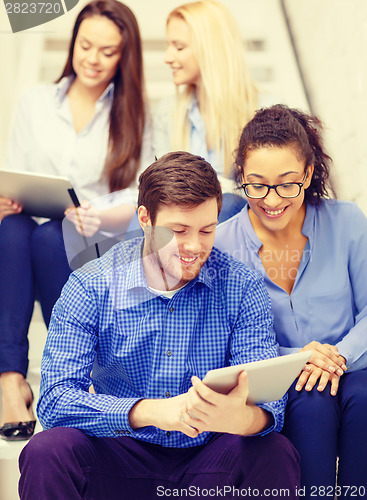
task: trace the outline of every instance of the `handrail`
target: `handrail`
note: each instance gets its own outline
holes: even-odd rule
[[[304,71],[301,63],[297,46],[292,28],[291,23],[286,4],[286,0],[279,0],[281,11],[282,12],[287,30],[294,55],[297,67],[300,77],[304,91],[307,102],[311,113],[314,114],[312,100],[306,80],[304,75]]]

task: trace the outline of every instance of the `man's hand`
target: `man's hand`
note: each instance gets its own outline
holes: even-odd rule
[[[20,204],[16,203],[9,199],[2,197],[0,197],[0,223],[6,216],[10,215],[17,214],[22,212],[22,207]]]
[[[301,349],[300,352],[308,350],[312,350],[313,352],[311,358],[309,359],[309,363],[314,365],[319,368],[330,373],[334,373],[341,376],[347,368],[345,362],[346,364],[346,360],[338,353],[338,347],[328,344],[322,344],[316,341],[312,341]]]
[[[330,393],[331,395],[335,396],[338,390],[340,377],[337,373],[331,373],[328,371],[320,368],[312,363],[308,363],[305,368],[301,373],[297,382],[296,387],[296,391],[301,391],[304,386],[306,391],[311,391],[319,379],[317,389],[320,393],[325,389],[329,381],[331,386]]]
[[[167,399],[150,399],[142,400],[135,404],[129,413],[129,422],[131,427],[135,429],[151,425],[166,431],[179,431],[193,438],[206,431],[236,434],[245,436],[261,432],[269,423],[269,418],[267,413],[259,407],[247,404],[248,390],[247,372],[242,371],[239,376],[237,386],[227,395],[219,394],[208,387],[197,377],[192,377],[192,386],[187,393]]]
[[[178,396],[166,399],[148,399],[142,400],[135,404],[129,413],[129,422],[131,427],[135,429],[147,426],[154,426],[166,431],[179,431],[193,438],[197,437],[199,433],[195,426],[191,426],[183,420],[183,415],[186,410],[187,392]]]
[[[227,433],[235,434],[244,436],[254,434],[263,430],[269,423],[267,413],[259,407],[247,404],[248,390],[248,384],[247,373],[244,371],[239,374],[237,386],[227,395],[219,394],[208,387],[197,377],[192,377],[192,382],[193,386],[188,390],[187,407],[183,415],[184,422],[191,426],[196,428],[200,433],[205,431]]]
[[[90,237],[94,235],[99,229],[101,225],[101,217],[100,212],[91,206],[89,202],[85,201],[77,208],[69,208],[65,211],[65,215],[67,219],[73,223],[78,233],[86,237]]]

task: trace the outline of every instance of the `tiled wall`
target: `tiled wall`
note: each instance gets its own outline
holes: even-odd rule
[[[327,126],[326,137],[329,153],[334,160],[339,197],[356,201],[367,214],[367,4],[366,0],[284,0],[286,5],[308,87],[314,112],[320,116]]]

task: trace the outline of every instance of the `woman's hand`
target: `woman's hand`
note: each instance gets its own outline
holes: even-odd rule
[[[340,376],[342,375],[347,368],[346,365],[346,360],[340,355],[339,355],[337,347],[329,344],[322,344],[316,341],[312,341],[301,349],[300,352],[308,350],[312,350],[313,352],[311,357],[308,362],[330,373],[335,373]]]
[[[304,386],[306,391],[311,391],[317,382],[319,381],[317,388],[318,392],[322,392],[326,387],[329,381],[331,385],[330,395],[336,396],[338,390],[340,377],[337,373],[331,373],[326,370],[324,370],[312,363],[308,363],[305,368],[301,373],[298,379],[296,386],[296,391],[301,391]]]
[[[20,204],[16,203],[9,199],[8,198],[0,197],[0,223],[6,216],[10,215],[17,214],[22,212],[22,207]]]
[[[101,218],[100,211],[91,206],[89,202],[85,201],[77,208],[68,208],[65,212],[65,217],[73,223],[78,233],[86,237],[90,237],[94,235],[99,229],[101,225]]]

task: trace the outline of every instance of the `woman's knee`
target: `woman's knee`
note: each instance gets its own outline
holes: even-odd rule
[[[62,263],[66,262],[66,258],[62,232],[62,228],[61,221],[50,221],[37,227],[37,228],[33,233],[31,247],[32,260],[37,270],[38,266],[44,267],[44,264],[51,261],[53,264],[57,261]]]
[[[30,217],[23,214],[18,214],[5,217],[1,223],[0,228],[0,246],[4,244],[7,248],[18,249],[22,248],[25,245],[29,245],[29,241],[34,231],[37,227],[37,223]]]
[[[362,415],[367,415],[367,369],[352,372],[348,373],[344,375],[340,385],[340,397],[342,410],[351,409]]]
[[[317,387],[315,387],[310,391],[306,391],[303,389],[300,391],[296,391],[293,386],[288,393],[288,401],[286,410],[285,421],[290,418],[298,418],[302,420],[306,419],[314,423],[326,420],[330,423],[334,420],[338,420],[340,415],[338,403],[338,399],[334,396],[331,396],[329,386],[326,387],[324,391],[321,392],[317,391]]]
[[[60,221],[53,220],[40,225],[39,225],[33,233],[32,238],[32,244],[33,248],[44,249],[49,249],[55,247],[55,245],[60,246],[58,245],[63,244],[62,233],[62,225]]]

